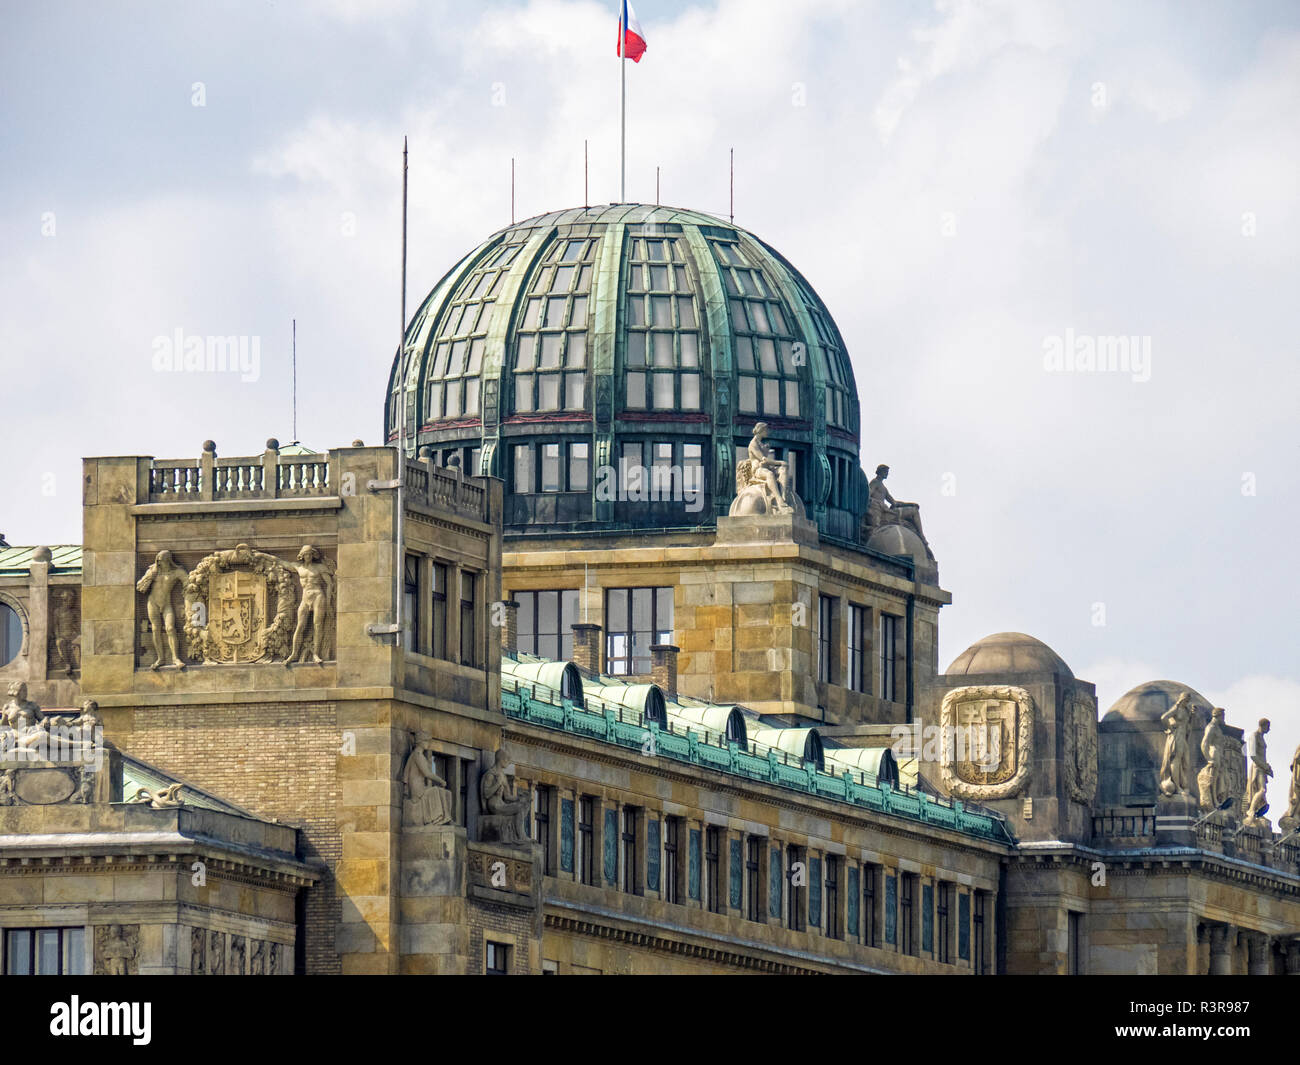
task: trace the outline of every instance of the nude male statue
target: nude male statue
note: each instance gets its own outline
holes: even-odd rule
[[[912,528],[924,543],[925,537],[922,530],[918,504],[894,500],[885,484],[890,468],[883,463],[876,467],[876,476],[869,482],[867,520],[869,526],[874,527],[881,525],[895,523]]]
[[[1246,819],[1248,823],[1260,820],[1263,809],[1267,806],[1266,787],[1268,778],[1274,774],[1267,760],[1267,750],[1265,738],[1270,729],[1270,720],[1260,719],[1257,730],[1251,734],[1248,747],[1248,775],[1246,793],[1247,800]]]
[[[752,438],[748,446],[748,455],[751,461],[752,476],[765,485],[773,505],[772,509],[777,512],[792,510],[789,499],[791,493],[788,482],[789,472],[788,462],[776,459],[772,450],[765,442],[769,426],[764,422],[758,422],[754,427]]]
[[[170,551],[162,550],[137,584],[137,591],[147,596],[147,609],[156,661],[149,668],[157,672],[164,663],[164,634],[172,659],[178,670],[187,669],[179,654],[176,621],[172,595],[174,588],[185,581],[188,575],[184,569],[175,563]]]
[[[295,568],[300,581],[302,595],[297,614],[297,621],[290,653],[285,662],[286,666],[305,657],[308,651],[304,639],[308,622],[312,628],[311,661],[318,664],[323,661],[326,616],[333,591],[333,578],[320,550],[311,545],[305,545],[298,554]]]

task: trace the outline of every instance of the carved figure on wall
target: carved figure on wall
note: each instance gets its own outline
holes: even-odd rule
[[[308,651],[304,638],[309,623],[312,631],[311,660],[316,664],[324,661],[326,621],[334,589],[334,567],[315,546],[306,545],[299,551],[295,567],[301,587],[301,599],[297,613],[297,621],[290,652],[285,665],[302,660]]]
[[[774,452],[766,442],[768,427],[765,422],[757,422],[745,458],[736,464],[736,496],[729,509],[729,516],[796,514],[802,516],[804,512],[803,505],[790,483],[791,472],[788,462],[776,458]]]
[[[928,548],[928,542],[922,529],[918,504],[894,500],[886,485],[885,481],[890,471],[889,465],[881,464],[876,467],[875,476],[868,484],[868,502],[865,521],[869,529],[885,525],[901,525],[911,529]]]
[[[1191,722],[1193,710],[1189,695],[1185,692],[1180,694],[1174,704],[1160,719],[1166,730],[1166,738],[1160,772],[1160,791],[1167,796],[1190,794],[1190,769],[1191,765],[1190,746]]]
[[[151,809],[158,810],[176,808],[185,804],[179,796],[183,783],[173,783],[161,789],[151,789],[147,787],[138,788],[134,797],[127,801],[131,804],[148,804]]]
[[[1208,812],[1218,810],[1231,796],[1229,771],[1227,765],[1228,752],[1223,731],[1225,712],[1221,706],[1213,710],[1210,721],[1205,728],[1200,745],[1201,754],[1207,761],[1197,776],[1201,811]]]
[[[96,929],[98,941],[96,952],[97,968],[98,975],[121,976],[130,975],[136,959],[138,938],[138,926],[111,925],[106,927],[102,926]]]
[[[97,778],[97,774],[91,769],[87,767],[82,767],[79,774],[77,789],[69,801],[74,804],[92,804]]]
[[[206,931],[201,928],[191,928],[191,975],[204,975],[206,970]]]
[[[178,647],[178,637],[173,598],[174,589],[185,582],[190,574],[175,562],[169,550],[158,551],[155,561],[146,571],[136,586],[138,592],[146,596],[147,614],[152,636],[155,660],[150,669],[157,672],[166,661],[164,654],[164,638],[171,655],[172,662],[180,671],[186,668]]]
[[[15,770],[10,769],[0,772],[0,806],[7,806],[18,805],[15,791]]]
[[[1098,735],[1096,705],[1094,700],[1083,693],[1075,693],[1071,701],[1072,755],[1068,764],[1069,771],[1068,780],[1071,797],[1076,801],[1090,805],[1095,801],[1098,776]]]
[[[278,975],[278,970],[280,954],[280,945],[273,941],[268,944],[267,953],[267,975]]]
[[[1248,772],[1246,792],[1246,814],[1244,824],[1250,826],[1268,824],[1263,816],[1267,806],[1266,790],[1268,778],[1273,775],[1273,771],[1267,761],[1267,749],[1265,737],[1270,729],[1269,719],[1260,719],[1257,729],[1250,736],[1248,747]]]
[[[244,936],[232,935],[230,946],[230,960],[229,973],[235,975],[243,975],[246,949]]]
[[[264,975],[266,960],[266,942],[262,940],[254,940],[252,945],[249,957],[249,971],[251,975]]]
[[[186,615],[185,634],[190,642],[190,657],[208,664],[270,661],[287,654],[294,613],[293,573],[287,565],[275,556],[251,549],[246,543],[205,557],[190,574],[185,586]]]
[[[214,975],[221,975],[225,973],[225,934],[217,931],[211,931],[209,938],[209,972]]]
[[[40,707],[34,702],[28,699],[28,688],[25,682],[18,681],[8,684],[8,699],[0,711],[0,723],[16,732],[20,733],[38,724],[42,718]]]
[[[454,817],[453,800],[446,781],[437,774],[433,766],[432,738],[428,732],[422,732],[413,738],[413,743],[401,774],[404,786],[403,819],[405,824],[414,827],[452,824]]]
[[[515,783],[506,771],[509,759],[503,745],[496,751],[492,766],[480,776],[479,786],[482,815],[480,819],[485,842],[492,836],[499,842],[514,844],[525,843],[529,840],[526,825],[528,799],[518,793]]]
[[[1279,819],[1279,827],[1285,832],[1291,832],[1300,827],[1300,746],[1298,746],[1290,763],[1291,778],[1288,796],[1288,808],[1285,815]]]

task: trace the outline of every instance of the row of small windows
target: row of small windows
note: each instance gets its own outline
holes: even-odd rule
[[[617,483],[607,487],[621,499],[631,498],[655,501],[691,502],[704,488],[704,448],[701,443],[688,441],[625,441],[621,445]],[[512,445],[512,491],[517,494],[588,492],[593,486],[590,443],[586,441],[554,441]]]
[[[783,844],[764,835],[734,833],[718,825],[693,826],[680,816],[658,816],[640,806],[605,807],[596,796],[558,799],[558,788],[540,783],[533,788],[533,838],[540,846],[543,875],[571,875],[583,885],[616,887],[631,896],[657,892],[666,903],[700,902],[709,913],[742,912],[750,922],[776,921],[795,931],[815,930],[824,936],[953,964],[956,957],[980,975],[989,972],[989,893],[943,880],[930,880],[873,863],[857,863],[841,855],[816,855],[800,844]]]
[[[651,671],[650,646],[659,643],[671,643],[673,634],[673,588],[668,587],[605,588],[603,621],[606,634],[605,673],[611,676],[648,675]],[[516,591],[508,594],[519,606],[516,622],[519,651],[554,660],[572,660],[572,627],[578,620],[578,591],[573,589]]]

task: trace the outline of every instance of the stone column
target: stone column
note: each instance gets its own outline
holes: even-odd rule
[[[576,623],[572,625],[574,662],[581,671],[590,675],[600,674],[601,655],[600,651],[602,626],[590,623]]]
[[[1271,939],[1266,933],[1253,931],[1242,932],[1247,945],[1248,959],[1248,975],[1270,975],[1272,967]]]
[[[677,646],[662,644],[655,644],[650,647],[652,659],[651,681],[662,689],[668,702],[676,702],[678,694],[678,680],[677,657],[680,650]]]
[[[28,645],[27,649],[28,679],[35,684],[44,684],[48,675],[48,651],[50,630],[49,576],[52,554],[48,547],[40,546],[35,549],[29,567],[30,578],[28,606]]]
[[[1210,943],[1210,962],[1209,975],[1232,975],[1232,945],[1235,938],[1233,926],[1222,924],[1212,924],[1209,929]]]

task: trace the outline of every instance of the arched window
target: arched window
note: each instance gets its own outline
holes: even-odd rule
[[[0,602],[0,667],[7,665],[21,652],[23,641],[23,630],[22,619],[16,610],[7,603]]]

